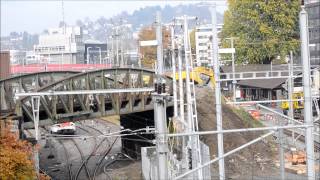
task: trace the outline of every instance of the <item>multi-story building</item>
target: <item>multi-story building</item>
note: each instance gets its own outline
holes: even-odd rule
[[[208,25],[203,25],[196,27],[195,37],[196,51],[196,58],[197,66],[206,66],[211,63],[210,62],[212,58],[211,55],[210,44],[212,44],[211,40],[210,40],[212,36],[212,25],[210,24],[206,24]],[[218,24],[217,27],[218,34],[222,29],[223,24]]]
[[[16,50],[12,50],[8,51],[10,52],[10,61],[12,65],[22,65],[26,64],[26,51]]]
[[[320,1],[318,0],[308,0],[310,1],[306,1],[305,7],[307,12],[308,12],[309,32],[309,40],[310,48],[309,46],[310,52],[310,60],[312,65],[320,65]]]
[[[44,63],[46,62],[42,62],[41,59],[45,59],[43,58],[39,54],[35,54],[34,51],[28,51],[26,52],[25,63],[28,64],[37,64]]]
[[[39,55],[45,59],[46,63],[51,64],[67,64],[84,63],[83,53],[84,55],[84,45],[82,37],[82,29],[79,27],[66,27],[64,28],[55,28],[49,29],[47,33],[39,36],[39,44],[34,46],[34,51],[36,55]]]

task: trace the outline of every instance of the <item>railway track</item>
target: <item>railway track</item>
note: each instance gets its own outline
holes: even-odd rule
[[[54,174],[60,178],[72,180],[84,179],[93,180],[101,173],[101,168],[105,161],[104,160],[106,156],[112,152],[114,145],[117,141],[119,137],[101,137],[98,138],[94,136],[98,136],[107,133],[102,131],[101,125],[105,126],[104,128],[110,127],[103,123],[97,124],[100,126],[98,127],[91,126],[88,122],[88,124],[82,124],[77,126],[77,136],[86,135],[90,136],[89,140],[90,145],[86,144],[86,146],[82,146],[81,138],[77,137],[77,138],[70,137],[69,135],[58,135],[52,138],[54,141],[62,146],[61,150],[63,151],[62,154],[61,161],[65,161],[60,168],[64,174]],[[44,127],[45,135],[50,131],[48,127]],[[100,155],[97,157],[97,153]],[[91,162],[97,162],[94,164]]]
[[[100,169],[103,162],[103,161],[108,154],[109,154],[117,140],[119,139],[119,137],[115,137],[117,138],[113,141],[111,145],[109,145],[109,148],[104,151],[103,155],[98,162],[97,165],[94,170],[93,176],[93,180],[95,180],[95,178],[97,173]],[[112,178],[108,175],[107,175],[110,180]]]
[[[320,152],[320,143],[316,141],[314,141],[314,148],[316,152]],[[291,136],[292,135],[292,131],[287,129],[283,129],[285,130],[283,131],[285,135],[286,134],[287,136]],[[305,143],[305,137],[303,134],[299,135],[298,141],[299,140],[301,142]]]
[[[68,149],[63,141],[64,140],[58,139],[55,140],[62,146],[66,162],[68,178],[69,180],[73,180],[72,169],[72,162],[70,160],[70,155],[67,149]],[[48,132],[50,131],[46,128],[48,127],[46,127],[40,128],[46,132]]]
[[[93,179],[91,177],[91,175],[89,169],[86,162],[85,163],[86,159],[82,150],[81,149],[81,148],[78,143],[77,143],[75,139],[72,139],[72,141],[78,150],[80,154],[81,158],[81,163],[80,167],[76,173],[75,178],[73,179],[77,180],[79,175],[80,174],[83,167],[84,167],[85,171],[86,174],[89,180]]]
[[[107,137],[105,137],[98,143],[99,144],[95,143],[95,145],[93,149],[87,158],[83,161],[82,162],[80,167],[78,171],[82,171],[81,170],[85,164],[87,164],[89,161],[96,153],[106,140],[108,143],[109,148],[110,146],[110,142],[109,142]],[[90,125],[80,124],[84,127],[78,126],[78,128],[88,132],[90,132],[83,127],[89,128],[97,132],[102,135],[104,134],[103,132],[96,128],[89,126]],[[90,176],[94,178],[95,177],[95,173],[94,173]],[[80,173],[77,173],[76,178],[77,179],[79,174]],[[96,142],[97,142],[96,138],[94,138]]]
[[[62,146],[65,153],[64,152],[66,159],[66,165],[68,170],[68,174],[69,180],[72,180],[73,175],[72,174],[72,162],[71,164],[69,154],[65,145],[62,141],[63,140],[59,140],[58,138],[58,141]]]
[[[76,180],[81,172],[82,167],[84,167],[86,176],[89,180],[93,180],[92,179],[89,169],[84,161],[86,160],[85,155],[82,150],[78,143],[74,138],[63,140],[56,138],[57,142],[63,147],[64,154],[66,158],[66,164],[68,171],[68,179],[71,180]],[[68,141],[72,142],[72,143],[79,153],[81,160],[81,165],[79,169],[77,170],[75,174],[73,174],[72,166],[73,164],[70,159],[71,159],[70,156],[71,153],[68,152],[71,151],[67,149],[70,149],[65,145],[66,141]],[[90,132],[86,130],[85,130],[84,131],[88,133]],[[46,128],[45,130],[48,132],[48,131]],[[96,144],[95,140],[94,143]]]

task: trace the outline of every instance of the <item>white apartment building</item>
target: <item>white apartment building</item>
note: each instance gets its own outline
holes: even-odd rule
[[[211,39],[212,35],[212,26],[211,24],[207,24],[205,25],[201,25],[197,27],[196,28],[195,36],[196,50],[196,58],[197,66],[206,66],[211,63],[210,62],[212,58],[211,57],[211,51],[210,46],[212,43],[210,39]],[[223,24],[218,24],[217,27],[218,34],[222,29]],[[220,42],[219,38],[218,41]]]
[[[26,64],[35,64],[46,63],[41,60],[47,60],[40,55],[38,54],[33,53],[35,52],[33,51],[27,51],[26,54],[26,58],[25,56],[26,62]]]
[[[74,26],[75,27],[57,28],[52,28],[48,30],[48,33],[39,36],[39,44],[34,46],[34,50],[35,54],[40,56],[45,59],[46,63],[51,64],[68,64],[83,63],[84,59],[83,57],[84,51],[84,47],[82,30],[80,27]]]
[[[22,65],[26,63],[26,51],[16,50],[11,50],[9,51],[10,55],[10,63],[13,65]]]

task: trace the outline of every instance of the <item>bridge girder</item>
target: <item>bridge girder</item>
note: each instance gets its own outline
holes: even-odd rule
[[[40,120],[50,120],[54,122],[76,119],[81,116],[94,117],[100,116],[125,114],[153,109],[153,105],[152,101],[151,92],[145,92],[133,93],[128,93],[99,94],[71,95],[41,96],[40,103]],[[111,68],[109,69],[104,69],[75,74],[46,85],[36,89],[37,92],[52,91],[92,90],[111,89],[144,88],[149,87],[153,87],[153,82],[155,74],[153,71],[145,69],[131,68]],[[16,105],[16,114],[24,117],[25,121],[33,121],[32,113],[31,100],[30,96],[25,98],[19,99]],[[171,82],[171,77],[165,76],[168,86],[168,92],[172,93]]]
[[[11,112],[14,111],[15,107],[15,103],[14,94],[17,92],[32,92],[36,91],[41,88],[58,80],[69,76],[77,73],[79,72],[69,71],[52,71],[50,72],[42,72],[26,74],[18,76],[0,80],[0,112],[7,111]]]

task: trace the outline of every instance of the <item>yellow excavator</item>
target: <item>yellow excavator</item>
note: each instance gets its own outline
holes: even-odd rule
[[[212,69],[211,68],[203,67],[195,67],[191,73],[190,71],[190,79],[194,80],[195,84],[202,85],[209,85],[213,87],[215,83],[214,74]],[[186,71],[182,71],[182,79],[185,80],[186,78]],[[178,80],[179,78],[179,73],[176,73],[175,75],[175,79]],[[172,77],[174,76],[171,74],[167,74],[169,75]]]
[[[301,117],[302,109],[304,109],[304,105],[303,101],[293,101],[294,117],[301,119],[298,117]],[[285,101],[281,103],[281,107],[282,109],[284,114],[287,115],[288,115],[289,106],[289,102],[287,101]],[[292,100],[295,100],[302,99],[304,95],[303,92],[299,91],[300,92],[294,92],[292,95]]]

